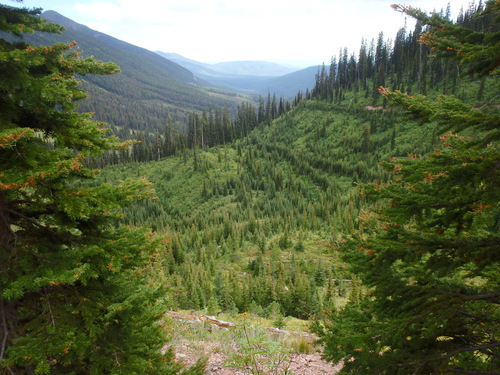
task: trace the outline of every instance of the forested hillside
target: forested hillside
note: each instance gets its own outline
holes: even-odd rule
[[[353,259],[350,236],[365,238],[368,224],[377,213],[363,186],[368,183],[376,187],[391,185],[398,176],[383,167],[392,160],[418,160],[442,146],[444,131],[456,128],[440,124],[438,116],[426,121],[412,120],[404,111],[389,108],[390,90],[426,95],[414,99],[418,103],[451,94],[475,107],[497,114],[498,82],[495,77],[463,75],[464,66],[449,58],[436,58],[433,46],[419,44],[429,31],[430,22],[419,14],[415,31],[401,30],[391,44],[381,35],[370,43],[363,41],[358,55],[345,49],[317,74],[315,88],[309,92],[297,95],[292,106],[272,122],[264,117],[258,122],[258,109],[250,133],[243,132],[237,141],[222,147],[208,148],[195,130],[189,148],[159,162],[122,165],[106,169],[102,179],[114,179],[131,174],[145,176],[154,183],[158,200],[136,206],[127,211],[126,220],[135,225],[146,225],[167,236],[169,244],[163,265],[171,277],[172,308],[218,311],[249,311],[259,316],[278,310],[281,314],[305,318],[331,319],[341,325],[344,319],[355,319],[358,310],[348,314],[349,309],[362,303],[376,286],[363,278]],[[472,7],[460,15],[456,25],[477,33],[492,24],[492,16],[488,14],[479,19],[473,18],[477,10]],[[351,337],[326,342],[332,346],[330,357],[341,361],[341,353],[353,353],[332,349],[336,342],[347,342]],[[368,371],[370,361],[361,355],[358,366],[347,366],[355,371]],[[343,334],[328,326],[317,330],[328,341],[332,336],[328,328],[343,338]],[[349,320],[342,326],[348,336],[350,324],[363,324]],[[451,111],[454,99],[446,104]],[[330,311],[339,311],[333,320]]]
[[[121,70],[121,74],[110,77],[101,77],[89,76],[82,78],[83,87],[90,95],[79,107],[81,111],[93,112],[97,120],[107,122],[116,136],[126,139],[149,136],[154,140],[154,135],[164,129],[169,121],[177,129],[185,129],[188,114],[193,111],[199,111],[211,107],[227,107],[230,112],[235,113],[237,105],[247,100],[244,96],[220,90],[204,88],[203,83],[185,68],[150,51],[127,43],[79,24],[53,11],[47,11],[41,16],[66,28],[61,34],[37,33],[26,37],[27,41],[37,45],[48,45],[61,42],[68,43],[76,41],[82,57],[92,56],[102,61],[112,61],[118,64]]]
[[[418,21],[413,31],[402,28],[392,40],[381,34],[355,52],[344,49],[318,71],[313,89],[298,93],[289,101],[271,94],[254,104],[243,101],[231,112],[226,105],[191,108],[184,131],[177,129],[171,115],[159,129],[140,131],[135,145],[104,137],[103,126],[74,111],[72,100],[83,96],[74,85],[73,73],[116,73],[118,67],[65,55],[72,45],[62,45],[49,54],[42,48],[6,45],[0,49],[6,91],[0,98],[9,107],[0,119],[0,158],[5,166],[0,175],[0,255],[9,267],[0,274],[0,306],[3,347],[0,353],[0,368],[21,373],[97,372],[178,373],[182,369],[170,350],[160,356],[161,343],[174,325],[161,315],[169,309],[268,317],[280,328],[287,316],[308,320],[326,358],[352,374],[497,374],[500,367],[500,261],[499,98],[500,2],[473,4],[452,21],[447,11],[430,15],[409,7],[393,7]],[[0,18],[0,30],[18,33],[22,23],[36,30],[57,31],[57,26],[45,24],[20,10],[12,28]],[[277,346],[250,345],[246,353],[270,354]],[[14,71],[26,83],[21,86],[6,73]],[[201,374],[203,365],[199,362],[190,373]],[[241,368],[253,372],[248,361]],[[61,71],[68,80],[58,80]],[[103,166],[101,174],[91,169]],[[62,98],[59,89],[71,96]]]
[[[493,82],[461,80],[457,73],[458,66],[450,60],[437,60],[430,57],[430,50],[419,48],[415,36],[421,32],[417,24],[417,30],[410,32],[400,31],[392,47],[380,35],[376,44],[363,43],[357,59],[345,49],[340,58],[334,58],[330,67],[320,69],[314,89],[304,97],[299,94],[293,109],[280,114],[275,100],[269,99],[268,112],[277,114],[266,119],[264,104],[262,111],[250,106],[244,113],[255,113],[250,127],[243,129],[238,119],[224,129],[212,128],[206,112],[201,119],[196,115],[191,119],[185,149],[177,151],[177,155],[157,162],[115,166],[105,170],[105,179],[114,179],[128,175],[145,176],[154,183],[159,200],[128,210],[126,220],[135,225],[145,225],[172,237],[166,263],[179,293],[175,301],[180,308],[203,308],[213,298],[222,310],[236,307],[241,311],[247,310],[253,301],[264,308],[274,301],[280,303],[285,314],[303,317],[320,313],[324,303],[332,303],[332,287],[326,280],[350,279],[331,248],[342,236],[359,227],[358,215],[366,204],[358,185],[369,182],[386,183],[390,175],[378,164],[410,154],[424,155],[433,150],[440,141],[434,124],[418,126],[416,122],[409,121],[399,112],[389,108],[377,89],[381,85],[418,92],[423,91],[435,96],[452,90],[478,106],[485,102],[485,92],[492,94]],[[224,143],[224,134],[232,134],[226,141],[239,140],[223,147],[207,147]],[[214,135],[223,141],[212,142]]]
[[[312,102],[303,103],[268,127],[259,127],[249,136],[229,146],[205,149],[186,150],[183,154],[157,162],[121,165],[106,169],[103,178],[116,179],[129,174],[146,177],[154,183],[158,200],[132,208],[127,213],[126,220],[135,225],[146,225],[170,236],[170,247],[164,263],[173,278],[174,289],[179,289],[175,299],[177,308],[203,308],[213,298],[222,310],[248,310],[252,301],[264,308],[274,301],[281,303],[284,314],[304,317],[321,311],[320,294],[326,293],[326,279],[346,279],[336,255],[329,254],[331,239],[354,228],[362,199],[352,183],[386,177],[377,167],[378,159],[391,154],[390,142],[393,131],[391,115],[365,110],[363,115],[351,113],[326,103]],[[377,143],[383,147],[378,156],[366,158],[368,150],[364,150],[356,129],[367,125],[371,120],[378,125]],[[352,151],[344,155],[345,146]],[[315,304],[311,304],[310,298],[316,298]]]

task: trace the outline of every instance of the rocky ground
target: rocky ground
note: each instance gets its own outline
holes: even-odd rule
[[[259,337],[264,347],[274,340],[279,341],[284,349],[290,347],[285,343],[307,341],[307,353],[302,353],[292,350],[280,355],[270,350],[263,350],[263,354],[255,355],[255,362],[246,368],[240,362],[240,366],[232,366],[231,361],[242,353],[241,342],[237,338],[238,324],[222,321],[201,315],[180,315],[176,313],[170,313],[176,323],[176,329],[173,340],[169,345],[174,349],[177,359],[185,363],[188,368],[193,365],[201,358],[207,358],[205,374],[232,375],[241,375],[252,374],[252,369],[258,369],[260,374],[327,375],[337,374],[341,368],[341,364],[333,364],[321,359],[320,348],[315,347],[313,335],[303,332],[291,332],[269,328],[264,329],[266,338]],[[248,332],[250,336],[256,334],[248,326]],[[276,366],[276,361],[280,361],[280,365]],[[251,336],[250,340],[255,340]]]
[[[229,367],[225,362],[229,359],[229,356],[218,351],[217,346],[212,343],[206,342],[198,342],[193,348],[186,344],[176,348],[176,358],[183,361],[188,366],[193,365],[200,357],[200,347],[204,347],[203,353],[208,359],[207,365],[204,374],[231,375],[245,375],[251,372]],[[290,363],[287,363],[287,366],[281,368],[281,372],[286,368],[291,369],[291,374],[298,375],[330,375],[337,374],[342,365],[334,365],[323,360],[319,354],[314,354],[292,354],[290,357]]]

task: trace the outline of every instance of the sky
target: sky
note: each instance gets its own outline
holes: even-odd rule
[[[329,64],[332,56],[338,55],[341,48],[347,47],[350,52],[358,53],[362,38],[368,41],[377,40],[379,32],[383,32],[385,39],[394,38],[398,30],[407,24],[410,31],[415,23],[389,6],[394,3],[414,6],[429,12],[444,9],[450,4],[453,18],[457,16],[462,7],[467,8],[470,0],[279,0],[150,0],[144,1],[130,0],[25,0],[20,4],[10,0],[3,0],[3,4],[32,8],[39,7],[45,10],[53,10],[77,22],[96,30],[149,50],[176,53],[194,60],[211,63],[226,61],[255,60],[280,62],[293,66],[309,66],[323,63]]]

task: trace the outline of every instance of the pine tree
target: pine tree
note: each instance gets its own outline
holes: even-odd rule
[[[77,102],[87,96],[79,87],[74,75],[118,73],[117,65],[78,57],[74,43],[37,47],[0,39],[0,343],[0,372],[11,374],[174,374],[181,366],[175,363],[172,351],[163,356],[160,351],[166,340],[159,318],[164,309],[160,297],[164,292],[161,274],[155,272],[154,256],[164,245],[151,239],[148,231],[115,225],[122,215],[123,206],[152,193],[147,182],[128,180],[117,186],[106,183],[98,185],[92,182],[97,172],[83,165],[83,158],[101,155],[104,151],[126,146],[113,137],[105,137],[107,131],[103,123],[92,121],[89,114],[76,112]],[[17,36],[35,31],[62,32],[62,27],[44,22],[39,16],[40,11],[14,8],[0,5],[0,30]]]
[[[344,364],[344,373],[383,374],[444,374],[455,373],[478,374],[497,374],[500,367],[500,186],[499,164],[500,117],[494,105],[474,108],[453,97],[442,96],[436,102],[423,96],[413,97],[381,88],[380,92],[393,105],[399,106],[421,122],[436,122],[442,135],[440,147],[425,157],[410,156],[384,165],[394,173],[390,183],[366,186],[366,194],[377,200],[377,207],[359,217],[364,225],[350,243],[351,249],[347,254],[347,259],[368,290],[368,295],[358,304],[350,304],[341,312],[334,314],[319,331],[325,344],[326,358],[336,361],[349,358]],[[500,2],[489,1],[485,9],[477,14],[479,18],[494,15],[496,23],[484,31],[465,29],[436,14],[430,16],[411,8],[397,8],[417,18],[429,28],[421,40],[440,54],[458,59],[467,73],[490,80],[496,79],[500,63],[498,23],[500,19]],[[470,41],[481,41],[480,47]]]

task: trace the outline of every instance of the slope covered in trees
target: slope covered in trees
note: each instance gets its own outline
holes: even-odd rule
[[[415,18],[426,28],[420,40],[436,54],[448,58],[443,66],[458,66],[463,76],[478,79],[481,83],[478,99],[483,97],[482,87],[491,84],[496,88],[491,99],[487,99],[479,106],[472,106],[453,96],[441,96],[434,100],[422,95],[412,96],[381,87],[379,91],[389,104],[399,107],[421,124],[434,123],[440,140],[433,151],[422,157],[414,153],[382,164],[392,173],[390,182],[367,185],[365,189],[372,206],[361,214],[362,227],[346,240],[344,259],[366,288],[366,297],[332,314],[324,326],[318,325],[316,331],[322,335],[327,357],[337,361],[344,360],[344,373],[387,374],[443,374],[454,373],[477,374],[497,374],[500,367],[500,283],[500,207],[499,144],[498,75],[500,71],[500,2],[491,0],[469,15],[471,23],[454,23],[436,14],[430,16],[409,7],[395,8]],[[445,74],[443,88],[447,87]]]
[[[454,32],[483,44],[485,58],[466,55],[463,61],[433,57],[440,49],[432,45],[420,45],[416,39],[432,38],[436,21],[447,27],[455,25],[444,17],[422,18],[413,32],[401,31],[391,45],[381,36],[369,47],[363,43],[358,57],[345,50],[318,73],[314,90],[297,96],[292,108],[273,121],[256,121],[257,126],[241,139],[224,147],[208,148],[197,135],[191,147],[159,162],[116,166],[105,170],[104,179],[113,179],[132,173],[147,176],[155,182],[158,199],[155,204],[137,205],[128,211],[127,221],[151,226],[170,239],[164,266],[170,275],[174,294],[171,307],[250,312],[263,315],[278,307],[283,315],[326,318],[326,325],[316,328],[327,348],[327,358],[339,361],[349,356],[343,371],[357,373],[405,373],[409,370],[424,373],[459,372],[494,373],[498,317],[497,300],[498,208],[496,167],[498,160],[496,132],[498,119],[498,82],[495,75],[464,76],[476,58],[486,67],[488,54],[498,56],[494,20],[496,10],[476,19],[475,7],[461,14]],[[406,96],[397,91],[379,90],[380,86],[426,96]],[[392,205],[372,200],[371,194],[387,198]],[[392,102],[400,103],[406,111],[389,108]],[[467,138],[443,133],[460,130]],[[482,29],[491,32],[481,40]],[[358,188],[368,182],[373,188]],[[455,93],[455,99],[441,95]],[[413,120],[406,110],[417,114]],[[491,266],[480,262],[487,258]],[[467,131],[468,123],[476,127]]]
[[[498,118],[498,2],[490,1],[487,9],[469,8],[455,24],[444,16],[429,16],[411,9],[400,9],[419,19],[415,31],[402,30],[390,45],[381,35],[370,44],[363,42],[358,56],[344,50],[317,73],[315,89],[297,95],[292,104],[270,96],[255,106],[242,103],[235,118],[223,107],[190,113],[186,134],[173,133],[168,125],[151,143],[137,143],[125,163],[107,167],[96,181],[80,179],[91,175],[69,150],[86,150],[78,141],[86,128],[67,134],[74,128],[43,128],[33,138],[16,128],[17,114],[31,108],[31,96],[20,106],[14,94],[5,95],[4,102],[12,104],[12,112],[6,110],[1,148],[7,170],[1,175],[2,231],[9,233],[1,254],[13,265],[2,276],[2,312],[10,323],[20,316],[28,324],[26,331],[2,322],[4,341],[21,349],[1,351],[2,366],[31,372],[34,365],[47,372],[47,357],[52,371],[64,373],[66,360],[77,367],[90,356],[85,366],[111,370],[118,363],[129,363],[139,374],[147,363],[140,358],[159,358],[157,337],[145,332],[154,344],[132,346],[145,337],[134,329],[120,330],[129,313],[154,313],[141,322],[154,322],[156,311],[170,309],[204,309],[208,311],[248,311],[257,315],[317,318],[316,328],[329,360],[344,361],[344,373],[451,373],[494,374],[498,367],[499,287]],[[124,178],[145,176],[154,183],[156,199],[137,202],[109,211],[107,205],[129,200],[135,195],[124,187],[143,187],[145,182],[123,183]],[[118,352],[109,351],[84,339],[116,330],[133,339],[110,343],[126,345]],[[62,336],[73,326],[88,329],[99,313],[106,327],[69,343]],[[1,64],[24,64],[24,55],[36,50],[15,49],[2,51],[9,56]],[[144,231],[118,225],[121,219],[132,226],[151,227],[161,241],[146,241]],[[7,252],[13,244],[23,250],[27,261],[19,263]],[[96,304],[84,292],[102,291],[104,305]],[[57,84],[44,98],[49,100],[72,79]],[[75,311],[61,307],[65,293],[73,293],[65,301],[75,302]],[[113,139],[104,140],[94,135],[91,139],[100,150]],[[175,373],[179,367],[167,355],[164,365]],[[55,174],[44,169],[51,162],[62,164]],[[36,344],[43,338],[54,339],[54,348]],[[61,256],[60,269],[50,262],[50,256]],[[83,115],[69,116],[90,126]],[[50,72],[30,71],[50,80]],[[39,119],[35,106],[29,119]],[[121,292],[112,296],[104,292],[109,289]],[[112,273],[120,265],[125,273]],[[55,332],[55,325],[69,328]],[[27,263],[32,273],[23,273]],[[131,251],[123,259],[120,251]],[[36,356],[25,355],[30,349]]]
[[[120,66],[121,73],[111,77],[82,77],[83,87],[90,95],[80,106],[81,111],[94,112],[97,120],[107,122],[115,135],[123,139],[136,138],[138,132],[145,134],[154,134],[165,127],[169,119],[176,128],[184,129],[188,114],[193,111],[200,111],[205,108],[226,106],[231,113],[235,113],[237,105],[246,100],[244,96],[202,87],[201,82],[189,71],[179,65],[145,49],[127,43],[79,24],[53,11],[47,11],[41,16],[66,28],[60,35],[41,33],[26,36],[28,42],[37,45],[48,45],[62,42],[66,43],[77,42],[77,46],[83,57],[92,56],[103,61],[112,61]]]

